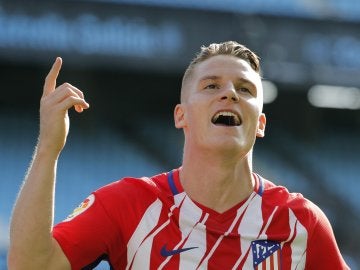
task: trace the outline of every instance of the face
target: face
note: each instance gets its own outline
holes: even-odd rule
[[[233,151],[243,155],[249,152],[252,148],[255,142],[256,137],[263,137],[265,128],[266,120],[265,116],[262,112],[263,94],[261,79],[258,73],[256,73],[246,61],[229,55],[216,55],[196,65],[188,79],[183,86],[183,96],[182,103],[177,105],[174,112],[175,122],[175,127],[184,129],[185,139],[185,143],[193,147],[199,147],[205,149],[218,149],[222,151]]]

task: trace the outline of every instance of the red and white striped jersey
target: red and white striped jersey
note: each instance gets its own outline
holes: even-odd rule
[[[90,269],[103,260],[108,260],[113,269],[182,269],[186,270],[199,269],[328,269],[349,269],[342,258],[328,220],[319,208],[299,194],[290,193],[283,187],[277,186],[255,174],[256,184],[253,192],[247,199],[223,213],[219,213],[191,200],[182,187],[179,178],[179,169],[149,178],[126,178],[108,185],[94,192],[64,221],[54,227],[53,235],[59,243],[74,269]]]

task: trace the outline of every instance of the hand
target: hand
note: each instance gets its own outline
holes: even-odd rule
[[[89,108],[89,104],[85,101],[83,93],[77,88],[68,83],[64,83],[56,88],[56,81],[62,65],[62,58],[57,57],[45,80],[42,97],[40,103],[40,132],[38,146],[38,151],[44,151],[58,155],[64,147],[69,130],[69,121],[68,110],[73,106],[78,113],[84,112],[82,111]]]

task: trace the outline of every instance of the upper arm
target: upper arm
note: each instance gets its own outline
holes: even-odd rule
[[[36,269],[67,270],[71,270],[71,266],[69,261],[66,256],[58,242],[53,238],[51,238],[51,243],[50,252],[45,254],[45,253],[38,254],[36,257],[32,256],[31,261],[27,261],[24,255],[18,253],[20,252],[13,251],[9,248],[8,259],[8,269],[17,270],[24,269],[29,270]]]
[[[71,270],[71,266],[69,261],[62,249],[60,245],[56,240],[54,237],[52,240],[53,244],[52,245],[53,250],[50,258],[49,261],[47,269],[58,270]]]

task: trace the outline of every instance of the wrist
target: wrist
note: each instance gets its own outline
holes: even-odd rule
[[[51,145],[42,143],[39,141],[35,149],[35,157],[40,158],[45,158],[49,160],[49,161],[52,160],[56,161],[59,158],[61,151],[62,150]]]

